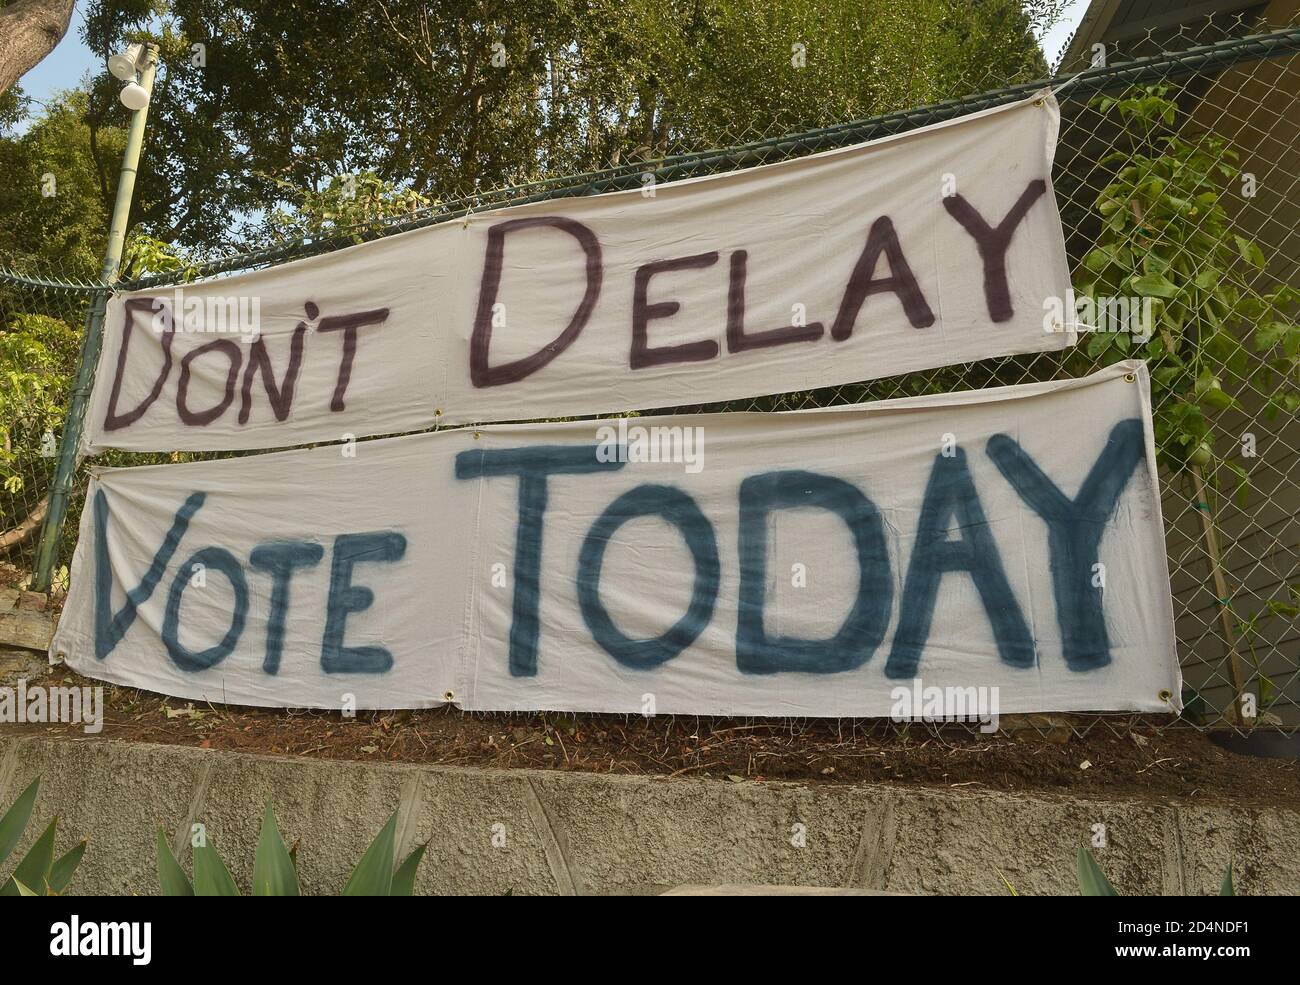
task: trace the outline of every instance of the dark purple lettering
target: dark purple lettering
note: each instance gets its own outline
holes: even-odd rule
[[[746,334],[744,320],[746,299],[745,290],[747,275],[747,250],[738,250],[731,255],[726,335],[729,352],[737,352],[820,338],[825,331],[822,322],[813,322],[800,327],[794,325]]]
[[[282,422],[287,419],[293,401],[297,379],[301,366],[306,324],[299,322],[291,338],[289,360],[282,383],[276,384],[269,354],[264,337],[259,337],[250,347],[248,359],[244,372],[241,391],[241,407],[238,420],[241,425],[248,423],[251,410],[251,393],[255,374],[261,373],[264,387],[277,421]]]
[[[537,216],[505,221],[494,225],[489,232],[476,316],[471,339],[470,372],[472,385],[480,388],[517,382],[546,365],[564,351],[577,337],[589,319],[599,296],[603,275],[603,266],[599,241],[593,231],[575,220],[553,216]],[[490,366],[489,359],[493,314],[503,272],[505,236],[509,232],[540,226],[549,226],[566,232],[575,238],[583,250],[586,258],[586,288],[582,299],[565,330],[536,353],[496,367]]]
[[[128,347],[135,325],[135,311],[147,311],[151,317],[160,310],[155,306],[164,303],[161,298],[130,298],[125,301],[125,316],[121,342],[115,368],[115,373],[104,422],[104,429],[109,432],[129,426],[139,420],[158,397],[169,375],[172,364],[171,348],[174,337],[174,328],[170,314],[166,315],[166,327],[161,334],[161,347],[163,355],[162,367],[148,395],[132,410],[119,414],[117,408],[127,361]]]
[[[330,406],[331,412],[342,412],[345,408],[344,396],[350,382],[358,341],[357,328],[383,323],[388,318],[389,308],[381,308],[321,319],[317,329],[320,332],[342,331],[343,335],[342,353],[338,375]]]
[[[892,292],[897,296],[911,325],[916,328],[930,327],[936,320],[903,253],[892,220],[883,215],[873,222],[863,249],[853,271],[831,330],[832,338],[838,341],[846,339],[852,334],[860,310],[866,298],[874,294]],[[890,277],[875,279],[874,272],[882,252],[890,265]]]
[[[648,343],[648,323],[653,319],[671,317],[681,308],[678,301],[663,301],[650,304],[647,300],[649,280],[657,274],[679,270],[708,268],[718,260],[719,254],[715,251],[686,257],[651,262],[639,267],[635,274],[632,313],[632,341],[629,366],[634,369],[679,362],[705,361],[716,357],[720,350],[718,343],[712,340],[703,340],[670,346],[650,347]]]
[[[204,344],[187,353],[181,360],[177,394],[177,410],[182,423],[193,426],[204,426],[220,417],[233,401],[235,393],[235,387],[242,361],[242,352],[236,343],[227,339],[219,339]],[[196,412],[188,408],[188,390],[191,378],[191,362],[210,351],[220,352],[226,356],[230,364],[225,384],[223,396],[219,403],[208,409]]]
[[[1032,180],[1012,208],[997,227],[991,227],[975,208],[962,196],[954,194],[943,199],[944,208],[975,239],[983,266],[984,290],[990,318],[995,322],[1005,322],[1013,317],[1014,312],[1010,297],[1006,266],[1006,254],[1015,231],[1031,207],[1046,191],[1046,181],[1042,179]]]

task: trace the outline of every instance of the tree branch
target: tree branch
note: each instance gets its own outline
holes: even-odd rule
[[[5,92],[55,48],[67,31],[76,0],[17,0],[0,9],[0,93]]]
[[[23,521],[8,531],[0,532],[0,555],[26,542],[40,527],[43,521],[49,505],[49,497],[47,493]]]

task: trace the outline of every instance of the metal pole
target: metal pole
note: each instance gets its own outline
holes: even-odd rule
[[[116,281],[119,271],[149,107],[147,102],[144,107],[133,112],[119,176],[119,181],[101,275],[105,289],[96,294],[87,317],[75,381],[62,434],[56,471],[50,494],[50,503],[42,528],[32,589],[39,592],[48,592],[71,494],[86,407],[102,342],[103,324],[109,287]],[[139,83],[151,97],[158,59],[158,46],[149,43],[146,49],[145,64],[140,74]]]

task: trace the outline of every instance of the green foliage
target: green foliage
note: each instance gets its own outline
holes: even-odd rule
[[[0,101],[0,197],[0,259],[27,272],[58,278],[94,279],[98,276],[117,170],[101,171],[95,155],[119,156],[125,133],[112,127],[102,129],[94,140],[85,120],[90,99],[85,92],[71,91],[56,96],[23,132],[16,129],[26,110],[26,100]],[[22,524],[30,531],[53,475],[55,461],[50,446],[60,435],[76,363],[86,296],[47,294],[0,287],[0,535]]]
[[[1300,379],[1300,328],[1293,316],[1298,293],[1287,285],[1269,292],[1259,289],[1267,259],[1259,245],[1236,232],[1225,202],[1241,185],[1236,153],[1211,133],[1192,143],[1172,131],[1179,110],[1163,85],[1137,88],[1119,98],[1099,97],[1093,106],[1114,117],[1135,140],[1133,150],[1112,154],[1101,163],[1118,166],[1117,174],[1096,199],[1102,227],[1095,246],[1082,261],[1080,294],[1095,300],[1133,296],[1150,299],[1152,336],[1145,343],[1126,333],[1097,332],[1081,347],[1090,365],[1139,356],[1151,360],[1156,444],[1161,463],[1172,469],[1194,464],[1213,476],[1218,464],[1236,476],[1239,493],[1245,494],[1247,472],[1215,446],[1213,416],[1240,407],[1235,393],[1244,382],[1266,398],[1264,413],[1269,418],[1300,409],[1300,397],[1283,381]]]
[[[138,215],[157,237],[207,249],[234,246],[253,235],[294,236],[300,226],[293,213],[304,197],[317,214],[363,210],[326,208],[310,196],[327,196],[340,175],[368,176],[399,211],[418,197],[448,199],[494,188],[810,128],[1040,77],[1047,70],[1031,29],[1058,11],[1060,0],[905,0],[860,5],[831,0],[475,0],[386,0],[382,5],[341,0],[251,0],[235,8],[223,0],[95,0],[83,8],[82,38],[95,49],[109,51],[147,34],[160,45],[162,66],[150,111],[150,142],[141,166]],[[90,92],[90,121],[121,125],[126,115],[115,103],[119,84],[101,73]]]
[[[395,868],[396,816],[394,812],[360,859],[342,891],[344,896],[410,896],[426,846],[420,846]],[[169,848],[164,832],[160,828],[156,841],[157,861],[163,896],[239,896],[238,888],[214,846],[206,840],[192,849],[193,883],[188,879]],[[286,846],[268,802],[264,815],[255,856],[252,878],[252,896],[299,896],[300,891],[295,850]]]
[[[0,533],[23,521],[48,487],[54,464],[53,446],[62,427],[78,350],[78,335],[68,323],[43,314],[16,314],[0,327]]]
[[[8,877],[0,886],[0,896],[40,896],[61,894],[70,883],[86,849],[87,843],[84,839],[68,852],[60,856],[55,856],[55,843],[58,818],[54,817]],[[37,777],[0,818],[0,865],[4,864],[22,837],[32,814],[40,782]]]
[[[256,852],[253,875],[253,894],[261,896],[296,896],[300,894],[296,868],[290,852],[283,840],[268,802]]]
[[[0,185],[0,255],[23,258],[25,266],[67,277],[95,278],[99,273],[118,172],[118,164],[125,142],[125,131],[119,127],[105,127],[93,135],[86,121],[90,99],[88,93],[72,89],[54,98],[22,134],[8,128],[0,131],[0,171],[6,178]]]
[[[1265,634],[1268,628],[1277,624],[1291,625],[1300,615],[1300,582],[1285,585],[1286,596],[1266,599],[1263,607],[1246,618],[1238,620],[1235,625],[1236,637],[1246,649],[1255,670],[1253,678],[1259,685],[1258,701],[1261,715],[1281,698],[1285,698],[1285,684],[1281,687],[1263,671],[1259,651],[1260,646],[1266,650],[1273,645]],[[1273,717],[1273,722],[1280,723],[1280,719]]]
[[[267,224],[277,238],[285,240],[312,240],[335,236],[346,236],[360,243],[366,230],[381,228],[384,224],[407,217],[432,204],[431,200],[410,188],[399,188],[370,171],[354,176],[332,177],[321,191],[295,189],[289,182],[279,182],[286,205],[277,206],[268,216]]]
[[[1117,892],[1105,876],[1089,849],[1081,846],[1078,850],[1077,861],[1077,878],[1080,894],[1084,896],[1118,896]]]
[[[137,229],[132,231],[126,239],[119,273],[120,279],[127,280],[151,274],[174,273],[178,279],[190,278],[196,266],[181,247],[167,243]]]
[[[1078,850],[1077,861],[1077,879],[1081,896],[1118,896],[1119,894],[1103,873],[1089,849],[1081,846]],[[1219,896],[1235,896],[1231,862],[1226,870],[1222,880]]]
[[[50,486],[79,353],[89,295],[66,296],[0,290],[0,534],[13,529],[33,515]],[[171,270],[186,274],[190,263],[173,247],[138,231],[129,237],[124,252],[123,269],[126,277]],[[75,524],[68,525],[68,538],[75,537]]]
[[[187,876],[168,847],[164,831],[160,828],[156,837],[156,857],[163,896],[194,896],[193,888]]]

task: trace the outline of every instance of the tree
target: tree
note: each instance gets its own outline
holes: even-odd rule
[[[7,178],[0,186],[0,254],[20,261],[29,270],[66,277],[95,278],[99,273],[117,176],[116,168],[102,177],[97,171],[86,118],[90,100],[86,92],[71,90],[51,98],[42,114],[19,135],[12,128],[0,130],[0,170]],[[106,126],[98,136],[100,151],[108,157],[120,157],[125,141],[125,130]]]
[[[162,70],[151,107],[150,140],[138,186],[151,203],[137,213],[156,236],[197,248],[231,248],[276,231],[277,207],[295,199],[284,190],[323,192],[336,178],[363,174],[432,200],[460,197],[488,189],[821,126],[1041,77],[1047,71],[1031,28],[1061,5],[1059,0],[866,0],[461,0],[249,0],[235,8],[221,0],[97,0],[86,8],[83,38],[103,54],[148,34],[161,48]],[[116,112],[116,83],[104,75],[89,97],[91,135]]]
[[[104,198],[116,188],[102,189],[90,151],[86,93],[74,90],[60,94],[47,103],[44,113],[19,135],[14,128],[26,108],[16,88],[0,96],[0,126],[0,172],[7,177],[0,187],[0,258],[28,273],[59,278],[93,279],[98,275],[110,215]],[[32,542],[48,506],[47,494],[54,469],[53,442],[61,429],[75,367],[87,296],[28,290],[0,286],[0,556]],[[106,152],[120,154],[126,135],[119,129],[105,129],[100,138]]]
[[[0,7],[0,93],[4,93],[54,49],[67,31],[76,0],[14,0]]]

